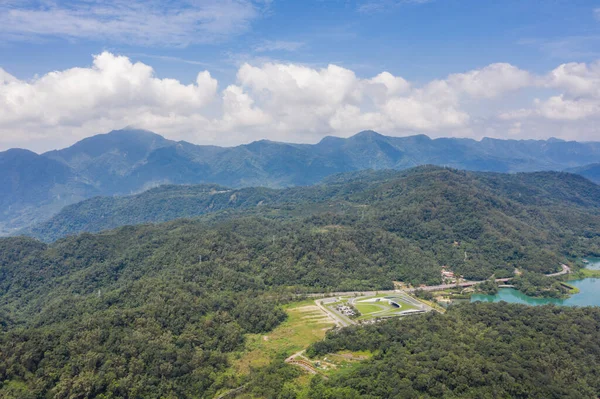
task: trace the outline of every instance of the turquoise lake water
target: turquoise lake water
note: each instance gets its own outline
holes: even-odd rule
[[[537,305],[553,304],[565,306],[600,306],[600,278],[589,278],[581,280],[571,281],[568,283],[579,288],[580,292],[567,299],[537,298],[529,297],[517,290],[510,288],[503,288],[495,295],[486,295],[476,294],[471,297],[471,302],[481,301],[484,302],[497,302],[504,301],[510,303],[518,303],[536,306]],[[597,268],[600,269],[600,259],[598,259]],[[593,268],[588,266],[591,270]]]
[[[589,258],[587,259],[589,263],[584,266],[588,269],[595,270],[600,270],[600,258]]]

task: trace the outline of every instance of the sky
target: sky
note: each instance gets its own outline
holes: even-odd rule
[[[231,146],[262,139],[313,144],[328,135],[347,137],[368,128],[390,136],[425,134],[431,137],[542,139],[553,137],[569,140],[600,141],[600,1],[576,0],[205,0],[0,0],[0,151],[17,146],[39,152],[65,147],[85,137],[127,127],[143,128],[173,139],[195,143]]]

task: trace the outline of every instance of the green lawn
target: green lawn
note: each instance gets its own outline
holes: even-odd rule
[[[387,310],[391,307],[386,303],[382,301],[376,304],[372,303],[367,303],[355,302],[354,305],[356,308],[361,314],[362,315],[366,315],[382,311]]]
[[[372,318],[393,316],[403,311],[414,309],[416,309],[416,307],[404,301],[400,296],[396,297],[388,295],[380,295],[382,296],[359,298],[353,305],[362,313],[358,320],[367,320]],[[398,308],[389,304],[388,299],[392,299],[402,307]],[[371,299],[374,298],[381,298],[381,301],[377,302],[364,302],[365,299]]]

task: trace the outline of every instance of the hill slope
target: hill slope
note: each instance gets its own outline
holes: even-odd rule
[[[49,214],[56,213],[62,206],[85,199],[96,192],[94,188],[84,182],[78,180],[70,167],[59,162],[26,150],[15,149],[0,153],[0,234],[13,232],[24,225],[32,224],[46,219]]]
[[[362,132],[347,139],[327,137],[315,145],[279,143],[264,140],[245,145],[229,148],[195,145],[185,142],[173,142],[151,132],[135,130],[121,130],[88,138],[66,149],[45,153],[38,157],[61,163],[67,170],[47,169],[50,173],[35,175],[43,177],[42,185],[61,193],[44,199],[34,195],[31,202],[19,202],[19,195],[11,186],[0,189],[0,202],[12,202],[18,206],[6,211],[5,221],[10,219],[11,228],[31,225],[31,218],[22,216],[20,209],[37,212],[39,218],[48,218],[63,206],[94,195],[123,195],[136,193],[162,184],[217,184],[235,188],[257,186],[276,188],[313,184],[332,174],[367,169],[404,169],[420,165],[431,164],[469,170],[504,172],[522,172],[546,170],[559,170],[600,162],[600,144],[569,142],[557,140],[507,140],[485,139],[478,141],[467,139],[431,139],[424,135],[405,137],[387,137],[371,131]],[[0,174],[8,173],[12,167],[21,177],[30,172],[25,165],[31,155],[21,154],[20,160],[12,159],[13,166],[0,165]],[[0,233],[7,232],[7,222],[0,221]],[[66,172],[70,177],[65,184],[59,183]],[[47,203],[52,206],[39,210],[35,209]]]
[[[256,216],[285,221],[307,218],[318,225],[381,230],[410,241],[423,251],[429,251],[438,264],[450,264],[469,277],[486,278],[494,272],[510,277],[515,266],[529,265],[532,270],[550,272],[556,269],[560,261],[556,254],[580,251],[582,243],[574,237],[595,238],[600,230],[600,187],[579,176],[560,172],[540,172],[509,175],[505,174],[460,171],[428,166],[402,171],[363,171],[333,176],[320,185],[275,190],[260,188],[232,190],[216,186],[164,186],[132,197],[114,198],[94,198],[66,208],[55,217],[32,230],[31,234],[49,241],[68,235],[131,224],[165,221],[183,217],[202,216],[202,222],[209,225],[246,216]]]
[[[600,187],[579,176],[559,173],[541,173],[508,175],[466,172],[434,167],[422,167],[400,172],[359,172],[332,177],[327,184],[314,187],[264,191],[279,203],[255,207],[256,197],[246,197],[252,206],[233,215],[196,221],[181,220],[154,225],[129,226],[105,232],[64,238],[49,245],[24,237],[0,239],[0,392],[2,398],[77,397],[212,398],[220,388],[241,386],[247,380],[231,372],[230,361],[243,349],[245,333],[266,334],[286,317],[277,305],[297,293],[342,290],[391,289],[395,280],[416,284],[439,284],[442,264],[469,278],[512,275],[514,268],[545,273],[558,270],[560,263],[569,263],[572,256],[600,255]],[[208,186],[180,191],[172,201],[188,192],[205,206]],[[169,201],[170,187],[150,192],[151,196]],[[519,330],[509,336],[523,336],[531,342],[530,333]],[[452,333],[464,330],[449,320]],[[564,318],[556,317],[553,326],[563,326]],[[422,328],[439,326],[435,318]],[[335,389],[336,379],[322,389]],[[568,342],[573,351],[580,344]]]
[[[596,327],[600,321],[600,309],[596,307],[579,308],[529,307],[518,305],[478,303],[453,307],[444,315],[432,313],[422,317],[402,319],[363,327],[351,327],[328,334],[327,338],[308,349],[310,354],[323,356],[340,351],[372,351],[378,355],[345,372],[339,372],[327,381],[321,380],[311,385],[308,397],[382,398],[484,398],[597,398],[600,391],[600,382],[596,375],[600,365],[600,330]]]
[[[163,186],[130,197],[97,197],[66,207],[49,221],[36,225],[26,233],[47,241],[82,232],[95,232],[125,225],[160,222],[215,213],[222,219],[229,215],[250,214],[281,217],[285,215],[309,215],[326,209],[340,211],[345,205],[364,216],[374,209],[378,212],[389,212],[393,209],[417,207],[422,214],[428,203],[444,203],[450,192],[456,191],[455,197],[450,199],[466,204],[475,200],[474,195],[491,198],[483,206],[478,217],[485,218],[493,212],[501,212],[521,218],[531,212],[554,210],[556,218],[569,208],[575,216],[578,210],[596,212],[600,205],[600,187],[577,175],[555,172],[522,173],[513,175],[476,172],[465,172],[426,166],[404,171],[365,171],[335,175],[314,186],[280,189],[254,188],[230,189],[214,185],[180,186]],[[468,209],[461,209],[456,203],[444,213],[437,213],[441,217],[448,217],[452,211],[460,218]]]

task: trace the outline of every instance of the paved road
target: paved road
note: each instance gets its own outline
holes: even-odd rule
[[[386,294],[397,294],[403,292],[411,293],[418,290],[429,291],[436,291],[449,289],[457,287],[468,287],[486,282],[487,280],[481,281],[469,281],[457,284],[445,284],[432,286],[428,286],[412,288],[408,288],[401,290],[366,291],[336,292],[312,294],[309,294],[305,296],[316,298],[327,298],[345,296],[372,296]],[[555,277],[567,274],[571,272],[570,267],[562,263],[562,271],[556,273],[545,275],[548,277]],[[503,283],[512,280],[512,276],[511,278],[504,278],[494,280],[498,283]],[[329,314],[331,314],[324,307],[317,304],[323,310]]]
[[[570,267],[564,264],[562,264],[562,271],[556,273],[545,275],[548,277],[555,277],[571,273],[571,271]]]
[[[433,286],[418,287],[414,288],[406,289],[403,291],[409,292],[413,292],[418,290],[429,291],[435,291],[449,289],[456,287],[467,287],[479,284],[485,282],[485,281],[470,281],[457,284],[449,284]],[[570,267],[562,263],[562,270],[559,272],[546,275],[546,277],[555,277],[567,274],[571,272]],[[494,280],[498,283],[504,283],[513,279],[514,278],[503,278]]]
[[[439,291],[453,288],[458,287],[468,287],[483,283],[488,280],[484,280],[482,281],[470,281],[456,284],[447,284],[432,286],[426,286],[422,287],[410,288],[403,290],[406,292],[414,292],[419,290],[428,291]],[[506,282],[512,280],[512,278],[495,279],[495,281],[499,283],[502,282]]]
[[[398,290],[382,290],[378,291],[362,291],[340,292],[317,293],[309,294],[300,294],[300,295],[309,297],[318,298],[325,298],[345,296],[373,296],[383,294],[393,294],[399,292]]]

